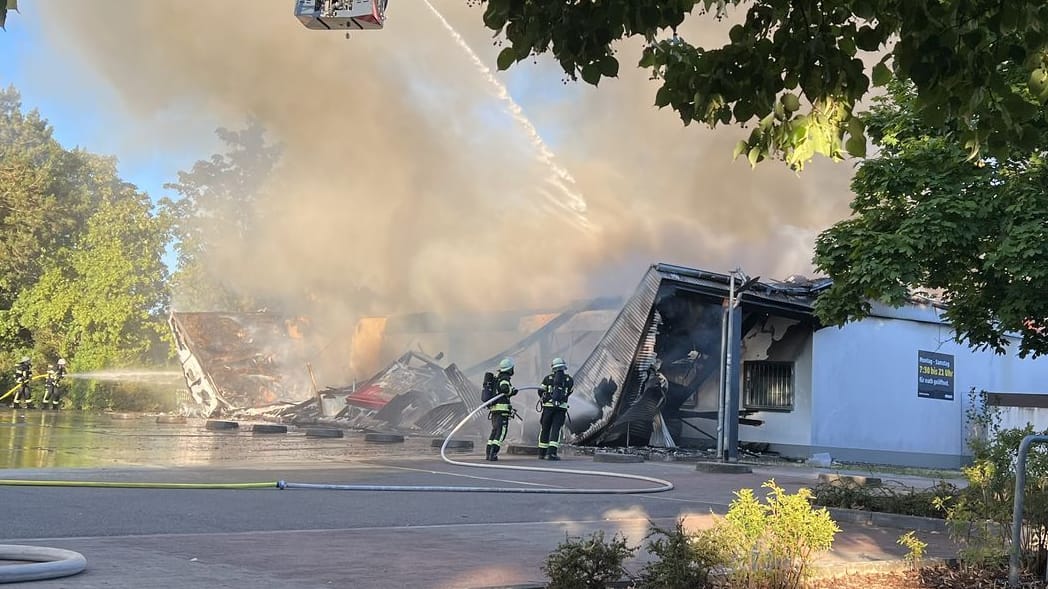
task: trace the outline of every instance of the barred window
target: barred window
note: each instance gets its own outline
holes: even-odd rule
[[[778,411],[792,411],[794,403],[794,362],[760,361],[744,361],[743,366],[743,408],[751,410]]]

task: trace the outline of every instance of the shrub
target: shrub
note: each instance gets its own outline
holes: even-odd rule
[[[969,394],[969,408],[966,416],[970,430],[979,432],[968,441],[973,454],[972,464],[962,470],[969,484],[961,491],[955,503],[946,508],[951,537],[960,544],[959,556],[965,565],[984,568],[997,567],[1006,562],[1012,516],[1018,447],[1025,436],[1036,433],[1031,425],[1022,428],[1001,429],[999,410],[988,405],[984,391],[977,393],[973,388]],[[1048,446],[1036,445],[1031,448],[1027,461],[1027,481],[1023,516],[1024,524],[1020,545],[1023,569],[1038,573],[1044,570],[1045,548],[1048,544]]]
[[[917,570],[920,568],[927,544],[919,539],[914,531],[910,531],[900,536],[896,542],[900,545],[906,547],[908,551],[905,558],[913,570]]]
[[[921,490],[908,486],[899,484],[871,487],[858,484],[852,481],[842,480],[813,486],[814,504],[826,507],[832,507],[927,517],[946,518],[946,513],[942,506],[956,499],[961,494],[957,487],[945,481],[940,481],[933,487]]]
[[[811,502],[812,496],[810,489],[803,488],[791,496],[771,480],[761,485],[769,490],[765,503],[761,503],[750,489],[743,489],[737,492],[726,516],[718,520],[712,532],[715,541],[726,550],[727,561],[736,565],[728,574],[731,587],[743,589],[792,589],[800,586],[809,575],[814,554],[830,549],[835,534],[840,530],[825,509],[813,509]]]
[[[683,521],[677,520],[674,530],[666,530],[651,524],[648,536],[647,551],[655,558],[645,566],[641,573],[641,587],[653,589],[698,589],[709,586],[710,573],[714,568],[726,564],[726,553],[713,534],[708,531],[689,533],[684,530]]]
[[[619,580],[628,574],[624,566],[625,561],[634,555],[637,547],[629,547],[625,537],[616,534],[610,541],[605,541],[604,531],[597,531],[587,538],[575,537],[567,537],[547,558],[543,566],[543,571],[550,580],[549,589],[605,589],[608,583]]]

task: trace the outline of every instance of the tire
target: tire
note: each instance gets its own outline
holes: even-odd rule
[[[180,415],[161,415],[156,418],[156,424],[183,424],[187,423],[187,417]]]
[[[239,423],[234,421],[214,420],[208,420],[205,425],[205,428],[209,430],[224,430],[239,429]]]
[[[283,434],[287,433],[287,426],[283,425],[269,424],[255,424],[252,428],[252,432],[255,434]]]
[[[306,437],[323,438],[340,438],[344,437],[344,431],[336,428],[306,428],[305,433]]]
[[[365,441],[376,443],[403,443],[405,439],[403,435],[382,433],[367,433],[365,436]]]
[[[448,441],[447,448],[448,450],[455,449],[474,449],[474,442],[470,440],[453,439]],[[442,439],[435,439],[431,441],[431,447],[439,449],[443,446],[444,440]]]

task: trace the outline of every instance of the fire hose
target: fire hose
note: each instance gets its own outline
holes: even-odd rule
[[[2,395],[0,395],[0,401],[11,395],[24,385],[19,383]],[[48,377],[46,374],[42,374],[31,377],[30,381]]]
[[[440,449],[441,458],[445,463],[466,467],[607,477],[643,481],[656,486],[635,488],[497,487],[424,485],[388,485],[300,483],[283,481],[234,483],[192,483],[146,482],[44,480],[26,480],[0,479],[0,486],[83,487],[167,489],[306,489],[352,491],[455,492],[551,494],[629,494],[658,493],[672,490],[675,486],[667,480],[639,475],[590,470],[496,464],[481,464],[453,460],[445,454],[448,444],[463,426],[479,412],[504,396],[500,394],[474,409],[453,428],[444,441]],[[86,559],[78,553],[66,550],[30,546],[0,545],[0,560],[23,560],[39,561],[32,564],[0,566],[0,583],[52,579],[76,574],[86,569]],[[517,390],[538,390],[539,387],[527,386]]]

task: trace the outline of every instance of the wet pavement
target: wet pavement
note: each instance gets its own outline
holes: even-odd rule
[[[439,453],[430,447],[432,437],[408,437],[402,445],[365,443],[363,433],[346,432],[346,438],[326,438],[306,437],[304,428],[289,427],[288,434],[254,434],[251,430],[252,424],[261,422],[241,421],[238,429],[226,431],[204,429],[206,420],[190,418],[185,424],[158,423],[156,414],[114,413],[90,414],[72,411],[15,410],[3,407],[0,411],[0,465],[10,468],[48,468],[150,465],[181,466],[268,461],[312,463],[335,461],[355,457],[392,456],[431,456]]]
[[[300,587],[410,587],[461,588],[541,581],[541,561],[568,535],[624,532],[635,545],[641,543],[650,520],[668,527],[681,516],[694,528],[711,524],[711,512],[723,513],[738,488],[759,488],[770,477],[790,491],[816,482],[815,470],[758,468],[752,474],[700,474],[688,463],[608,464],[570,455],[558,465],[545,464],[528,457],[506,456],[499,464],[611,471],[670,479],[677,487],[668,493],[637,495],[574,495],[336,491],[291,489],[210,490],[0,486],[0,498],[5,505],[0,543],[40,545],[79,551],[87,558],[89,568],[78,576],[25,584],[34,587],[106,588],[139,587],[245,587],[266,583]],[[565,486],[638,487],[645,483],[557,473],[480,469],[442,463],[427,438],[408,438],[404,444],[369,444],[357,433],[342,439],[306,438],[301,432],[271,436],[253,435],[245,425],[237,434],[203,430],[203,420],[182,425],[157,424],[151,416],[123,419],[104,416],[58,415],[51,421],[30,411],[20,426],[16,418],[0,425],[0,460],[15,467],[0,470],[0,478],[83,481],[224,482],[286,481],[345,484],[507,486]],[[895,541],[905,530],[842,523],[833,552],[820,557],[820,565],[837,568],[898,559],[905,552]],[[939,534],[921,533],[931,558],[953,556],[953,547]],[[480,451],[455,457],[482,463]],[[646,557],[641,553],[630,568],[637,571]]]

